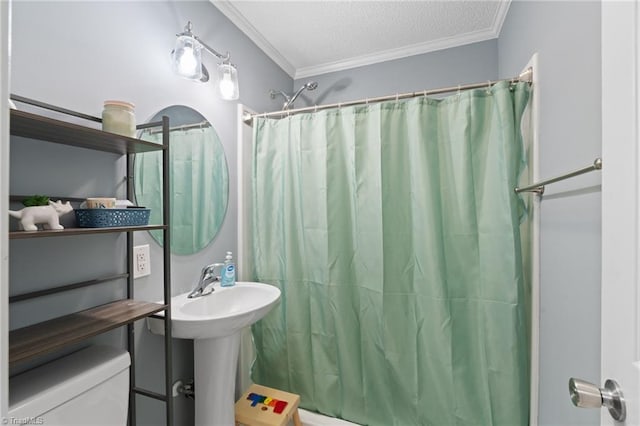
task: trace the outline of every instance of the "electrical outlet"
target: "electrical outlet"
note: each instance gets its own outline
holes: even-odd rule
[[[135,279],[141,277],[151,275],[150,254],[149,249],[149,245],[134,246],[134,265],[133,278]]]

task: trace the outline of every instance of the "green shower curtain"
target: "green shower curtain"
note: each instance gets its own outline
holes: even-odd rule
[[[489,89],[461,92],[442,99],[419,97],[403,101],[328,110],[278,119],[257,119],[254,125],[252,177],[253,227],[252,279],[278,286],[282,292],[281,305],[253,327],[257,358],[252,375],[254,382],[300,394],[302,407],[362,424],[386,426],[435,425],[528,425],[529,403],[529,352],[526,279],[522,265],[519,226],[525,208],[513,189],[525,164],[519,124],[529,97],[529,85],[500,83]]]

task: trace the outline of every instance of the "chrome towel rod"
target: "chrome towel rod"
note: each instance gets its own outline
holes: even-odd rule
[[[596,158],[593,164],[583,168],[574,171],[557,177],[548,179],[522,188],[517,187],[513,190],[517,193],[526,192],[535,192],[540,195],[544,194],[545,185],[553,183],[573,177],[596,170],[602,169],[602,162],[601,158]]]

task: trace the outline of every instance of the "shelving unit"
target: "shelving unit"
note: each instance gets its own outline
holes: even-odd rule
[[[132,361],[130,368],[129,424],[136,425],[136,394],[158,399],[166,403],[166,425],[173,425],[172,378],[171,300],[170,268],[169,198],[169,119],[163,116],[162,121],[140,125],[137,129],[157,127],[162,128],[163,143],[159,144],[110,133],[101,130],[18,110],[10,110],[11,135],[48,142],[104,152],[126,155],[127,192],[126,197],[131,199],[133,194],[132,180],[133,154],[154,151],[162,151],[163,161],[163,225],[158,225],[92,228],[68,228],[61,230],[18,231],[9,233],[10,240],[56,237],[65,237],[112,233],[127,233],[126,272],[105,277],[53,287],[10,297],[8,302],[13,303],[57,293],[98,285],[104,282],[122,279],[127,279],[127,298],[14,330],[9,333],[9,363],[12,367],[116,328],[126,325],[128,334],[128,347]],[[147,317],[164,310],[165,328],[164,344],[165,354],[165,395],[138,388],[135,382],[135,346],[133,322]],[[163,284],[164,303],[154,303],[134,300],[133,273],[133,232],[162,229],[164,241],[163,256],[164,277]],[[12,95],[12,100],[99,123],[101,119],[18,96]],[[14,201],[21,197],[11,196]]]

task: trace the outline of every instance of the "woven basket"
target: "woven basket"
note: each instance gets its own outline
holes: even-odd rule
[[[149,220],[150,209],[128,209],[76,209],[75,212],[77,226],[85,228],[117,227],[126,226],[140,226],[147,225]]]

